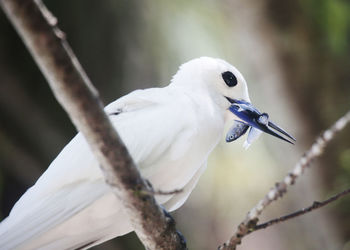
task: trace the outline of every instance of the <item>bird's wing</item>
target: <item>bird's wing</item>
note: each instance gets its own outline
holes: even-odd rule
[[[79,133],[61,152],[32,188],[27,191],[15,205],[7,219],[0,226],[0,242],[7,242],[7,239],[13,239],[18,243],[37,236],[61,223],[78,212],[109,191],[103,180],[102,174],[83,136]],[[136,91],[123,97],[107,106],[106,110],[124,142],[127,146],[134,160],[141,169],[148,167],[161,156],[163,151],[168,149],[177,135],[190,125],[186,122],[190,120],[192,115],[188,111],[175,108],[181,100],[171,100],[168,92],[161,89],[150,89],[141,91]],[[20,237],[20,233],[23,233],[22,226],[29,233],[25,236]],[[185,119],[177,119],[183,115]],[[179,157],[176,151],[174,157]]]
[[[29,204],[22,213],[18,211],[7,218],[0,225],[0,249],[28,249],[29,244],[33,244],[38,237],[52,229],[56,226],[70,218],[76,214],[107,192],[107,187],[100,182],[85,183],[75,184],[71,186],[66,186],[47,196],[33,204]],[[42,241],[39,245],[44,244]]]
[[[169,91],[165,88],[156,89],[138,90],[112,103],[106,107],[106,112],[111,115],[110,117],[113,124],[116,128],[123,141],[126,145],[132,157],[144,176],[148,179],[148,171],[152,171],[151,167],[156,162],[171,148],[171,160],[181,157],[183,153],[188,148],[189,144],[182,145],[177,148],[176,143],[185,137],[189,137],[196,132],[195,119],[197,113],[193,109],[189,99],[183,95],[178,95],[173,91]]]
[[[16,211],[25,211],[28,205],[34,204],[47,196],[49,196],[66,187],[74,187],[74,184],[88,183],[103,179],[102,173],[83,135],[79,132],[63,149],[49,167],[38,180],[35,185],[28,190],[15,205],[10,213],[16,213]],[[148,89],[135,91],[117,100],[106,107],[105,110],[109,114],[113,124],[117,129],[119,134],[127,145],[130,152],[133,152],[134,159],[138,164],[143,159],[147,160],[147,151],[155,148],[162,138],[155,140],[144,140],[149,136],[150,128],[155,128],[152,130],[159,130],[160,124],[156,121],[161,119],[165,115],[158,111],[162,101],[160,97],[164,96],[159,89]],[[117,112],[121,113],[118,115],[114,114]]]

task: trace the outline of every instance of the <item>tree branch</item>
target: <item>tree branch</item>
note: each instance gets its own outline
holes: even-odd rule
[[[78,130],[82,132],[99,163],[107,183],[122,202],[137,234],[147,249],[185,249],[186,247],[183,239],[176,230],[175,224],[157,204],[150,189],[142,178],[128,152],[105,113],[97,92],[82,68],[70,47],[66,41],[64,33],[57,28],[57,19],[51,14],[40,0],[0,0],[0,4],[22,38],[47,80],[57,99],[69,115]]]
[[[297,211],[268,221],[264,223],[257,225],[250,231],[249,230],[248,234],[255,231],[262,229],[264,229],[275,224],[286,221],[293,218],[300,216],[327,205],[333,202],[346,195],[350,194],[350,188],[348,189],[343,191],[333,196],[328,199],[321,202],[316,201],[310,206]]]
[[[241,222],[231,238],[225,243],[218,248],[221,250],[234,250],[241,243],[241,239],[256,227],[259,219],[259,216],[268,205],[279,198],[282,198],[287,191],[287,187],[293,185],[296,181],[298,177],[300,177],[313,160],[322,154],[324,149],[328,142],[332,140],[337,132],[341,131],[350,121],[350,110],[346,114],[337,121],[328,129],[321,134],[312,145],[310,149],[306,152],[295,166],[293,170],[289,173],[285,177],[282,181],[275,184],[275,187],[271,188],[267,195],[261,200],[258,203],[254,208],[249,211],[245,219]]]

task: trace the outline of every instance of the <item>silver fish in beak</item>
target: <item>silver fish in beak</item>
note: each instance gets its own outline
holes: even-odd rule
[[[247,132],[248,128],[250,128],[247,140],[244,147],[246,148],[263,132],[267,133],[280,139],[292,144],[296,141],[294,137],[289,134],[284,130],[269,120],[269,114],[261,112],[257,109],[250,103],[242,100],[237,100],[226,97],[231,104],[229,110],[238,117],[240,121],[236,120],[233,126],[229,130],[226,136],[226,141],[231,142],[237,139],[243,135]],[[275,131],[279,132],[280,134],[276,133]]]

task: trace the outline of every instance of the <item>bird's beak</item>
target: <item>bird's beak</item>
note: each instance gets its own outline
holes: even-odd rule
[[[247,125],[267,133],[283,140],[292,144],[297,140],[293,137],[281,128],[269,120],[269,117],[267,113],[262,113],[254,107],[251,103],[241,100],[232,99],[227,97],[225,98],[232,104],[228,109]],[[282,134],[281,135],[272,130],[273,129]],[[284,135],[285,137],[281,136]]]

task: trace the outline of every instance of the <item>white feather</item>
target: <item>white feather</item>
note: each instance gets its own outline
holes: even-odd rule
[[[240,73],[225,61],[209,58],[200,58],[183,65],[168,87],[135,91],[108,105],[105,109],[144,178],[148,179],[156,190],[168,191],[184,188],[184,192],[174,195],[156,197],[157,201],[171,211],[181,206],[188,197],[206,166],[207,157],[219,141],[224,127],[224,116],[229,104],[224,96],[249,99],[245,82],[241,75],[237,75],[241,84],[234,89],[226,87],[221,77],[221,72],[229,70]],[[16,204],[8,217],[0,225],[0,249],[64,249],[87,248],[112,238],[133,231],[128,218],[124,212],[120,202],[105,183],[98,165],[83,136],[79,133],[61,152],[32,188],[27,191]]]

